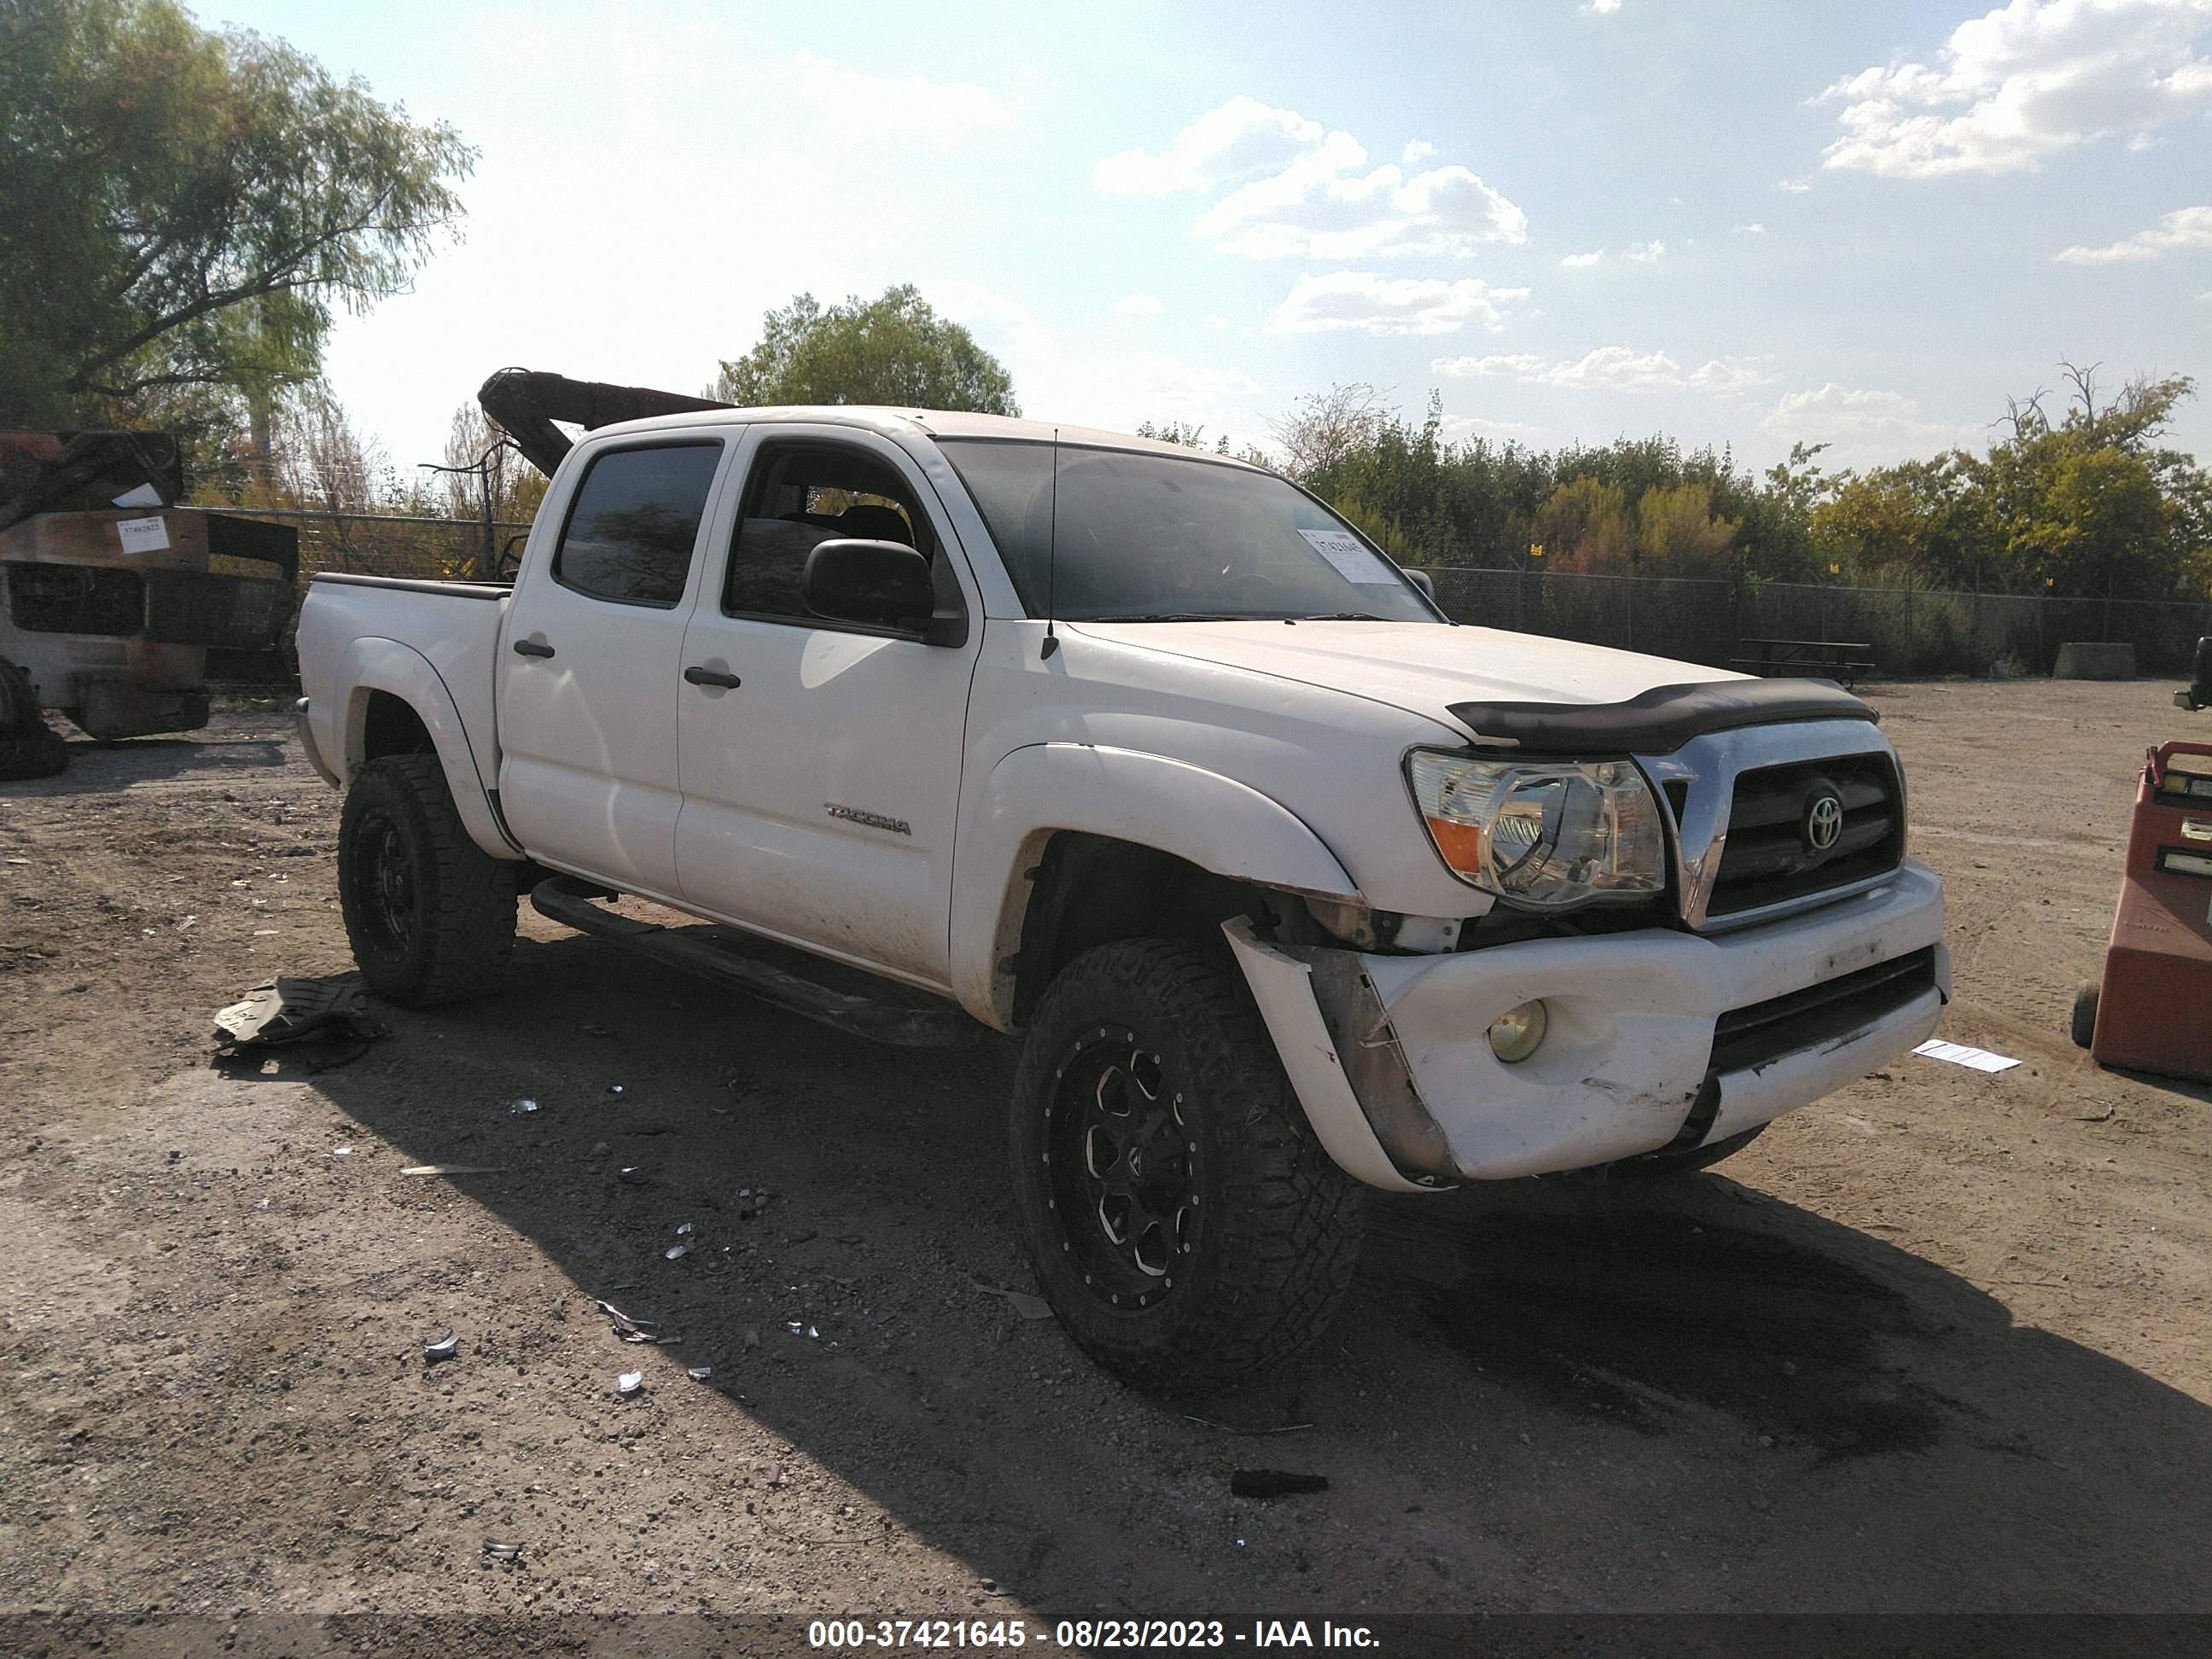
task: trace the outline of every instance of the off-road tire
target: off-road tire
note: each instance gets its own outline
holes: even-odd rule
[[[2091,981],[2078,985],[2072,1004],[2069,1023],[2070,1036],[2075,1045],[2084,1049],[2090,1048],[2094,1041],[2101,988],[2100,981]]]
[[[35,779],[58,775],[66,768],[69,757],[65,742],[46,722],[27,672],[11,663],[0,659],[0,781]]]
[[[1233,1384],[1290,1360],[1326,1330],[1349,1287],[1362,1234],[1364,1188],[1334,1164],[1316,1139],[1233,961],[1186,943],[1133,938],[1099,945],[1066,966],[1043,994],[1024,1042],[1013,1087],[1009,1136],[1017,1226],[1048,1300],[1067,1332],[1100,1364],[1140,1389],[1170,1394],[1199,1393]],[[1168,1114],[1162,1133],[1181,1146],[1164,1149],[1174,1220],[1149,1232],[1165,1270],[1139,1263],[1103,1224],[1110,1199],[1096,1196],[1088,1135],[1070,1151],[1079,1115],[1143,1076]]]
[[[1770,1126],[1763,1123],[1715,1143],[1672,1152],[1663,1152],[1619,1161],[1609,1166],[1612,1175],[1633,1180],[1690,1174],[1712,1166],[1745,1148]]]
[[[506,864],[486,854],[471,842],[454,805],[440,762],[434,755],[410,754],[371,760],[356,770],[343,803],[338,843],[340,900],[349,939],[368,987],[378,996],[404,1006],[425,1007],[485,994],[495,988],[514,945],[517,908],[513,875]]]

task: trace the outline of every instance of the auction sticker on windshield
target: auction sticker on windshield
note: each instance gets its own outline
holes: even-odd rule
[[[1344,578],[1356,584],[1372,586],[1389,584],[1396,580],[1393,573],[1354,535],[1347,532],[1302,529],[1298,532]]]

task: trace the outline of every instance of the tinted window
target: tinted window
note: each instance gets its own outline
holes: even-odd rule
[[[935,563],[935,537],[915,494],[895,468],[864,450],[834,444],[784,441],[764,444],[756,460],[733,544],[723,599],[726,613],[817,622],[804,603],[803,578],[807,555],[821,542],[835,538],[883,540],[911,545]],[[948,576],[940,570],[940,592]]]
[[[1060,446],[1055,483],[1054,445],[1026,441],[942,440],[939,444],[975,501],[1031,617],[1047,614],[1048,552],[1054,548],[1050,609],[1062,619],[1365,616],[1385,620],[1437,621],[1437,614],[1395,569],[1337,515],[1285,481],[1262,471],[1203,459],[1068,446]]]
[[[609,451],[592,461],[575,497],[554,562],[554,574],[563,585],[610,600],[669,608],[681,600],[721,447],[710,443]]]

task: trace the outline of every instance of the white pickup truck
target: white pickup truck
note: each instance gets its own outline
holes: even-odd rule
[[[1425,590],[1318,499],[1263,469],[1133,437],[972,415],[838,407],[706,410],[592,430],[560,461],[512,586],[325,575],[314,580],[300,626],[301,735],[315,767],[345,794],[339,853],[345,924],[368,985],[392,1002],[421,1006],[493,989],[526,890],[543,911],[887,1042],[937,1042],[983,1025],[1022,1039],[1008,1136],[1017,1226],[1058,1318],[1097,1359],[1140,1385],[1173,1389],[1228,1382],[1289,1357],[1325,1328],[1352,1274],[1364,1187],[1412,1193],[1553,1171],[1695,1170],[1928,1036],[1950,991],[1939,881],[1905,854],[1905,789],[1894,751],[1863,702],[1828,683],[1774,681],[1448,620]],[[617,894],[658,901],[713,925],[658,929],[601,907]]]

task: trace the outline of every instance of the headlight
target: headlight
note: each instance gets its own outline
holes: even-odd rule
[[[1438,853],[1455,874],[1486,890],[1533,908],[1561,908],[1608,896],[1638,897],[1664,891],[1664,836],[1658,805],[1638,769],[1627,761],[1569,763],[1483,759],[1449,753],[1415,750],[1407,761],[1412,791]]]

